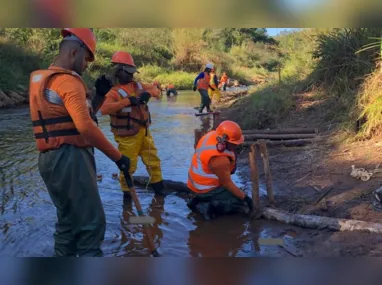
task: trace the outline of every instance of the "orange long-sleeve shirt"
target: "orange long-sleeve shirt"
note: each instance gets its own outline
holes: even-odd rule
[[[112,160],[115,161],[121,159],[122,155],[108,140],[94,122],[90,116],[88,109],[86,98],[86,93],[87,91],[79,80],[73,78],[73,76],[68,74],[61,74],[56,77],[48,84],[48,88],[55,90],[62,99],[66,108],[78,131],[90,144],[101,151]],[[51,66],[50,69],[60,69],[59,67]]]
[[[229,158],[225,156],[215,156],[210,159],[209,163],[209,167],[213,173],[217,176],[218,176],[220,182],[223,187],[228,190],[234,195],[239,198],[243,200],[245,198],[246,194],[239,188],[234,184],[231,178],[231,163]]]
[[[127,98],[120,100],[119,99],[119,95],[117,91],[118,90],[112,89],[106,94],[106,98],[101,108],[100,109],[101,114],[104,115],[109,115],[118,112],[122,109],[129,106],[131,101]],[[152,97],[158,98],[160,95],[160,90],[154,86],[149,84],[141,84],[144,91],[149,92]],[[132,94],[127,86],[120,85],[119,87],[123,89],[129,94]]]

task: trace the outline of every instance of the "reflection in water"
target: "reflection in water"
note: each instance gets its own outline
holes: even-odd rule
[[[56,213],[37,168],[38,153],[35,148],[29,113],[29,109],[25,107],[11,110],[0,110],[0,256],[53,256],[53,236]],[[263,232],[264,226],[257,225],[249,228],[247,218],[239,217],[229,217],[207,222],[190,212],[184,198],[174,194],[164,197],[155,197],[151,190],[136,188],[144,213],[153,217],[156,221],[152,228],[155,243],[162,256],[252,256],[254,251],[253,245],[259,232]],[[151,100],[149,104],[153,123],[150,128],[157,146],[163,172],[164,179],[186,182],[189,163],[194,151],[194,144],[197,139],[212,128],[213,116],[195,117],[193,107],[199,103],[200,98],[196,93],[183,91],[181,96],[176,96],[168,100]],[[118,172],[116,165],[96,149],[95,154],[98,174],[102,174],[103,179],[98,184],[107,219],[107,226],[103,248],[105,256],[149,256],[148,243],[142,226],[128,223],[130,215],[135,215],[136,210],[132,202],[123,202],[119,182],[112,178],[112,173]],[[99,126],[111,142],[115,145],[107,116],[99,116]],[[139,161],[136,175],[147,175],[143,163]],[[267,251],[260,254],[268,255]]]

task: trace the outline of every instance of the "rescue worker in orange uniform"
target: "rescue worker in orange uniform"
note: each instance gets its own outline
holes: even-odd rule
[[[111,130],[118,145],[118,149],[131,160],[130,174],[132,175],[136,170],[139,156],[145,165],[150,177],[151,186],[156,194],[164,194],[164,187],[161,169],[161,162],[158,156],[155,144],[149,128],[151,124],[151,117],[147,103],[151,97],[160,97],[160,90],[151,84],[143,84],[134,80],[134,74],[138,71],[130,53],[122,51],[117,51],[112,57],[111,61],[114,65],[112,76],[116,83],[106,96],[106,99],[100,110],[101,114],[110,116],[111,126]],[[120,174],[120,183],[125,198],[131,198],[131,196],[122,171]]]
[[[228,82],[228,77],[226,73],[227,72],[223,72],[223,74],[220,79],[219,86],[218,86],[219,88],[223,87],[223,91],[226,91],[226,87]]]
[[[172,95],[171,94],[174,96],[178,95],[177,90],[176,90],[174,85],[173,84],[169,84],[167,87],[166,94],[168,97]]]
[[[218,125],[215,131],[210,131],[199,140],[193,156],[188,174],[188,188],[196,195],[187,204],[189,208],[202,214],[206,220],[226,214],[242,212],[247,214],[253,211],[252,199],[236,186],[230,176],[236,171],[236,159],[235,148],[244,142],[244,137],[238,124],[232,121],[227,120]]]
[[[106,220],[97,185],[95,160],[93,147],[97,148],[117,164],[120,170],[129,168],[130,161],[117,150],[107,139],[94,121],[94,111],[90,100],[87,96],[87,88],[81,76],[86,69],[89,63],[95,60],[96,39],[91,29],[85,28],[64,28],[62,32],[63,40],[60,44],[59,53],[52,65],[46,70],[37,70],[31,73],[29,90],[30,102],[30,111],[35,139],[39,153],[38,168],[44,182],[57,211],[57,219],[55,235],[55,256],[103,256],[101,245],[104,239]],[[104,77],[99,77],[95,84],[97,96],[104,97],[113,85]],[[93,105],[95,109],[100,107]]]
[[[214,92],[215,88],[211,87],[210,84],[210,75],[211,71],[214,67],[212,63],[208,63],[205,68],[203,72],[202,72],[195,78],[194,83],[193,91],[194,91],[198,90],[201,96],[201,102],[199,110],[199,113],[202,113],[205,107],[207,107],[207,112],[212,112],[211,107],[210,109],[211,100],[208,93],[208,89],[211,88]]]

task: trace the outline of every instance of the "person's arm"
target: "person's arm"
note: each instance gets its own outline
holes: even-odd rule
[[[196,86],[199,79],[205,78],[204,77],[204,72],[202,72],[195,78],[194,82],[194,86]]]
[[[209,166],[210,170],[217,176],[218,176],[220,182],[223,187],[229,191],[234,195],[240,199],[242,200],[245,198],[246,194],[239,188],[234,184],[231,178],[231,163],[229,158],[225,156],[217,156],[210,159]]]
[[[117,91],[113,90],[110,90],[106,96],[105,102],[101,105],[100,111],[102,115],[109,115],[118,112],[122,109],[126,107],[130,106],[131,102],[128,98],[122,99],[124,100],[119,100]]]
[[[113,146],[96,125],[90,116],[86,100],[86,91],[80,81],[74,80],[72,76],[68,76],[66,80],[64,79],[57,88],[58,93],[61,97],[68,112],[73,121],[76,128],[81,135],[93,146],[101,151],[113,161],[116,162],[122,158],[122,154]]]

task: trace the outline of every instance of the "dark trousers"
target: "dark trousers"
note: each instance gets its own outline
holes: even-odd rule
[[[52,200],[56,208],[57,216],[56,230],[54,234],[55,244],[55,256],[103,256],[101,245],[104,239],[106,224],[105,214],[98,190],[96,175],[96,168],[94,156],[91,148],[78,148],[72,145],[63,145],[61,148],[43,153],[40,153],[38,164],[40,173]]]
[[[229,214],[244,213],[248,213],[248,208],[245,202],[232,194],[231,192],[222,187],[217,187],[217,188],[207,193],[202,194],[198,194],[187,203],[188,207],[194,211],[199,212],[206,220],[213,218],[223,215]]]
[[[202,113],[205,107],[207,107],[207,111],[210,111],[210,108],[211,100],[208,94],[208,91],[203,89],[200,89],[198,90],[201,96],[201,102],[199,112]]]

